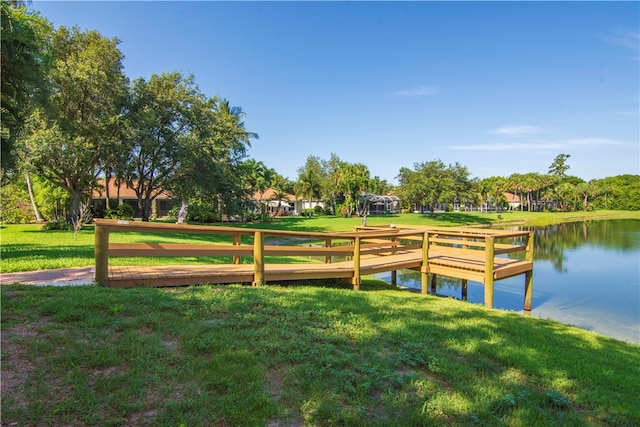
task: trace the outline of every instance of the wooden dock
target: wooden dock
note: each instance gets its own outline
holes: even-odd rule
[[[462,279],[464,293],[468,280],[482,283],[485,291],[484,300],[486,306],[493,306],[493,281],[525,274],[524,299],[524,310],[531,310],[533,259],[533,234],[528,232],[515,232],[468,228],[421,228],[401,229],[389,227],[357,227],[355,232],[335,233],[300,232],[170,224],[104,220],[96,220],[95,270],[96,280],[101,286],[122,287],[149,286],[157,287],[201,284],[250,283],[254,285],[285,281],[330,278],[341,278],[351,282],[355,290],[359,289],[362,276],[391,271],[394,283],[396,270],[413,269],[421,272],[422,282],[421,292],[427,294],[430,275],[432,292],[435,292],[435,276],[442,275]],[[207,234],[228,237],[229,244],[110,243],[110,232],[138,232]],[[129,266],[109,266],[109,257],[136,257],[140,256],[165,257],[188,256],[229,257],[232,263],[195,265]],[[286,264],[273,262],[274,257],[305,257],[310,262]],[[264,242],[274,238],[287,244],[269,245]],[[311,246],[298,245],[303,239],[316,243]]]

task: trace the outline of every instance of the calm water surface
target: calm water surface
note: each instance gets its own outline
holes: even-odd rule
[[[535,231],[535,238],[533,284],[533,306],[532,313],[535,317],[548,318],[622,340],[640,343],[640,220],[600,220],[541,227],[521,227],[515,229]],[[522,311],[524,283],[524,275],[496,282],[494,290],[494,308]],[[461,298],[460,280],[438,277],[437,294]],[[420,273],[407,270],[398,273],[398,285],[420,289]],[[475,282],[468,282],[468,302],[482,304],[484,299],[483,286]],[[390,282],[390,273],[378,276]]]

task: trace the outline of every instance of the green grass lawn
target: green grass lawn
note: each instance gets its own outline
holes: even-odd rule
[[[94,287],[48,287],[2,286],[2,424],[10,425],[298,426],[387,426],[450,425],[523,426],[640,425],[640,347],[556,323],[452,300],[394,290],[384,282],[368,280],[357,293],[338,283],[283,287],[208,286],[165,289],[114,289]]]
[[[0,271],[4,273],[94,265],[94,240],[93,227],[89,226],[80,231],[76,240],[70,231],[42,231],[40,225],[2,225],[0,229]],[[488,225],[494,223],[524,222],[538,225],[590,218],[640,218],[640,212],[612,211],[550,213],[506,212],[500,214],[502,219],[498,220],[498,213],[438,213],[431,219],[429,215],[411,214],[380,216],[368,216],[367,225],[383,225],[394,224],[410,226],[415,225],[447,226],[474,225]],[[242,228],[258,228],[301,231],[352,231],[353,227],[361,224],[361,218],[319,217],[310,218],[298,217],[275,218],[271,223],[231,224]],[[195,242],[230,243],[230,237],[222,237],[205,235],[173,234],[121,233],[113,232],[110,241],[119,242],[147,242],[160,243]],[[110,265],[155,264],[168,263],[166,258],[112,258]],[[171,263],[216,263],[229,261],[221,258],[172,258]]]

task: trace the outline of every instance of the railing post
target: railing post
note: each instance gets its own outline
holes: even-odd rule
[[[486,236],[485,241],[485,264],[484,287],[484,305],[489,308],[493,308],[494,286],[494,276],[493,278],[494,270],[494,236]]]
[[[355,236],[354,247],[353,259],[354,267],[354,274],[353,278],[352,283],[354,290],[359,291],[361,282],[360,271],[360,248],[361,244],[360,240],[360,236]]]
[[[332,239],[330,238],[326,238],[325,241],[325,247],[330,248],[331,248],[332,244]],[[331,263],[332,259],[331,255],[327,255],[325,258],[325,263]]]
[[[421,293],[426,295],[427,293],[428,280],[429,262],[429,233],[425,231],[423,235],[422,248],[422,256],[421,279]]]
[[[234,234],[233,237],[233,245],[238,247],[238,250],[241,243],[241,235],[239,234]],[[240,256],[236,255],[233,258],[233,264],[239,264],[241,263],[241,259]]]
[[[108,258],[109,236],[109,227],[96,224],[94,233],[95,235],[95,245],[94,249],[95,265],[95,281],[101,286],[108,286]]]
[[[263,233],[260,231],[254,231],[254,247],[253,251],[254,261],[254,279],[253,286],[259,286],[265,284],[264,272],[264,246]]]
[[[531,311],[532,303],[532,294],[533,274],[533,270],[525,272],[525,280],[524,301],[524,305],[523,309],[526,311]],[[534,260],[534,233],[530,232],[528,236],[526,248],[525,259],[526,261],[533,262]]]
[[[395,255],[397,254],[397,250],[398,240],[395,236],[391,240],[391,246],[392,248],[391,255]],[[397,286],[397,270],[393,270],[391,273],[391,284],[395,286],[396,284]]]

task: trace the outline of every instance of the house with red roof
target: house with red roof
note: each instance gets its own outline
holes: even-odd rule
[[[134,217],[142,217],[141,212],[139,211],[137,202],[138,198],[134,190],[127,185],[126,182],[119,182],[114,179],[109,180],[109,189],[108,194],[104,179],[99,179],[96,187],[92,191],[92,205],[95,212],[104,212],[108,207],[114,209],[123,204],[127,204],[133,207],[134,211]],[[179,201],[174,201],[168,192],[164,192],[155,198],[149,213],[150,217],[154,216],[161,217],[167,216],[168,213],[174,206],[179,205]],[[107,205],[107,193],[109,196],[109,202]]]

